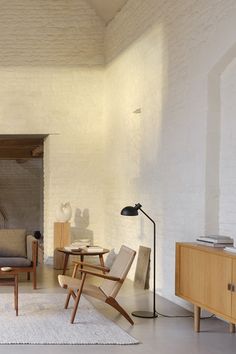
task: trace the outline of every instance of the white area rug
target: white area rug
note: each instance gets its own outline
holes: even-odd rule
[[[60,294],[42,294],[38,293],[30,294],[23,294],[19,293],[19,315],[17,318],[13,306],[13,294],[0,294],[0,344],[136,344],[139,342],[132,337],[117,325],[106,318],[101,314],[83,297],[80,302],[75,322],[74,324],[70,324],[71,307],[65,311],[64,306],[66,295]],[[71,306],[74,301],[71,300]]]

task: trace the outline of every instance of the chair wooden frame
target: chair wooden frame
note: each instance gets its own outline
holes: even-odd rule
[[[106,267],[99,266],[79,261],[78,262],[74,262],[75,264],[72,275],[72,278],[76,278],[76,275],[79,268],[80,273],[81,271],[82,276],[79,289],[75,293],[74,289],[69,287],[65,283],[62,288],[68,289],[68,293],[65,304],[64,308],[67,309],[71,298],[72,296],[75,302],[71,317],[71,322],[73,325],[81,296],[86,278],[87,275],[91,275],[105,279],[112,280],[110,281],[120,282],[121,284],[125,281],[120,278],[115,276],[111,276],[105,273],[109,273],[110,269]],[[130,316],[128,314],[120,305],[115,299],[114,297],[108,296],[102,293],[105,297],[104,302],[108,304],[114,308],[123,316],[133,325],[134,323]],[[97,272],[84,269],[84,267],[92,268],[102,272],[101,274]]]

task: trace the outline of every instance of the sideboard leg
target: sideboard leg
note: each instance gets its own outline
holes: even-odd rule
[[[229,329],[230,333],[235,333],[235,324],[233,323],[229,323]]]
[[[201,308],[199,306],[195,305],[194,306],[194,331],[196,332],[200,332],[200,318]]]

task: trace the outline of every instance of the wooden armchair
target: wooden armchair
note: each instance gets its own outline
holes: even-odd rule
[[[97,266],[82,262],[75,262],[75,265],[72,276],[59,275],[58,280],[61,287],[68,289],[68,293],[65,305],[65,308],[68,308],[69,302],[72,295],[75,302],[73,311],[71,317],[71,323],[73,323],[75,318],[80,298],[82,293],[100,300],[112,306],[119,312],[133,325],[133,321],[126,311],[120,306],[116,299],[115,299],[126,277],[134,259],[136,252],[133,250],[123,245],[120,250],[110,270],[105,267]],[[96,286],[85,281],[87,274],[93,275],[102,278],[103,280],[100,286]],[[78,268],[82,275],[82,279],[77,279],[76,275]],[[80,268],[86,266],[97,270],[96,272],[92,270],[83,269]],[[101,273],[97,272],[97,271],[101,271]]]

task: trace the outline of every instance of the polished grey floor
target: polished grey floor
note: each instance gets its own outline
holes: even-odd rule
[[[228,324],[218,319],[214,318],[201,321],[201,333],[194,333],[193,328],[193,319],[190,317],[166,317],[160,316],[155,319],[150,319],[134,318],[135,326],[130,326],[128,322],[107,305],[93,300],[94,306],[106,316],[115,322],[129,333],[141,342],[137,345],[86,345],[79,346],[75,345],[70,346],[66,345],[39,345],[0,345],[0,353],[43,353],[58,354],[65,353],[69,354],[76,353],[94,353],[98,354],[103,353],[139,353],[152,354],[156,353],[163,354],[180,354],[187,353],[194,354],[198,353],[207,354],[232,354],[236,352],[236,334],[230,334],[228,331]],[[119,301],[130,312],[137,310],[145,310],[152,307],[152,293],[150,292],[134,288],[131,281],[126,281],[119,296]],[[38,269],[38,289],[39,297],[41,292],[65,292],[57,285],[57,275],[59,272],[54,270],[49,266],[43,266]],[[157,296],[156,298],[158,311],[163,314],[183,316],[192,314],[162,298]],[[33,292],[31,283],[27,282],[22,278],[20,282],[19,292]],[[12,289],[6,288],[0,288],[0,292],[12,292]],[[0,324],[1,322],[1,308],[0,310]]]

